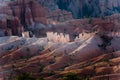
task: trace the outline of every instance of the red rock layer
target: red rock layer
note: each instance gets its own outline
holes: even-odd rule
[[[18,1],[10,2],[6,5],[8,6],[0,6],[0,12],[1,16],[0,21],[0,26],[1,24],[0,28],[5,30],[4,33],[5,34],[0,36],[9,35],[11,34],[7,32],[7,28],[8,29],[10,30],[12,35],[19,35],[25,30],[23,29],[27,29],[30,26],[36,24],[34,23],[39,23],[46,24],[45,11],[38,3],[33,0],[29,1],[31,0],[16,0]],[[2,29],[1,31],[3,31]]]

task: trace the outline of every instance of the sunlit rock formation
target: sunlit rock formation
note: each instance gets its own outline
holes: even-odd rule
[[[5,79],[10,77],[12,73],[13,72],[15,77],[16,76],[22,72],[28,73],[32,72],[34,74],[33,76],[39,75],[46,74],[46,77],[44,75],[43,77],[48,80],[49,80],[50,76],[52,79],[56,79],[61,78],[56,76],[57,75],[63,75],[69,72],[73,72],[77,74],[86,75],[92,74],[89,79],[99,79],[103,78],[106,79],[105,75],[106,76],[115,78],[116,80],[120,80],[118,76],[116,79],[113,75],[119,75],[119,71],[120,69],[118,68],[117,67],[119,63],[119,53],[120,47],[118,43],[120,43],[120,38],[118,34],[119,33],[113,32],[116,34],[112,35],[113,31],[112,32],[108,30],[105,29],[107,33],[102,35],[100,30],[99,32],[99,27],[97,27],[98,29],[97,31],[89,32],[84,31],[77,36],[76,36],[75,40],[71,42],[70,40],[70,36],[68,34],[62,33],[47,32],[47,37],[43,38],[35,38],[15,37],[1,37],[0,40],[0,64],[2,65],[0,70],[3,74],[0,74],[0,78],[4,78]],[[47,75],[51,73],[52,72],[50,71],[55,72],[54,76]],[[83,72],[87,70],[91,71],[89,73]],[[43,69],[41,70],[39,72],[39,69]],[[15,69],[15,71],[10,71],[13,70]],[[34,67],[32,66],[30,65],[34,65]],[[95,72],[93,75],[93,71]],[[104,75],[102,74],[100,73],[104,73]],[[14,67],[11,66],[15,65],[14,66]],[[108,28],[110,27],[105,27]]]

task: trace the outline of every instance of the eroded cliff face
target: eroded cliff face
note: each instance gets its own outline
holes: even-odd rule
[[[40,6],[36,1],[32,0],[17,0],[13,1],[5,1],[5,2],[3,1],[1,2],[4,2],[4,6],[2,3],[0,6],[0,13],[1,17],[0,20],[1,24],[0,25],[1,30],[2,28],[1,33],[4,33],[0,36],[9,35],[21,35],[21,34],[24,30],[28,30],[28,28],[32,26],[33,29],[34,27],[34,25],[37,24],[46,24],[47,20],[46,22],[45,13],[45,9]],[[9,33],[8,31],[9,29]]]
[[[58,0],[57,3],[59,7],[59,8],[64,9],[70,10],[73,14],[74,17],[76,18],[91,17],[97,17],[110,15],[114,13],[119,13],[120,11],[119,6],[120,8],[120,1],[118,0],[75,0],[77,1],[72,0],[68,0],[64,1]],[[66,6],[64,8],[62,5],[62,4]]]
[[[46,16],[48,20],[48,23],[61,22],[62,22],[73,19],[72,14],[70,11],[60,9],[58,6],[58,3],[57,5],[56,0],[36,0],[42,7],[46,9]]]
[[[119,14],[111,15],[113,16],[103,17],[109,15],[110,15],[114,13],[119,13],[119,5],[120,1],[116,0],[83,0],[61,0],[36,0],[38,1],[32,0],[19,0],[11,1],[7,1],[3,3],[3,0],[1,5],[0,3],[0,12],[1,16],[0,21],[0,28],[1,28],[0,32],[1,36],[8,35],[21,35],[22,32],[26,31],[30,31],[31,28],[32,30],[36,37],[41,37],[41,35],[44,35],[44,37],[47,30],[45,25],[48,24],[52,24],[50,26],[53,32],[53,25],[58,26],[59,26],[59,27],[55,27],[55,29],[60,31],[60,28],[59,23],[63,25],[60,25],[66,28],[66,24],[67,26],[73,26],[75,25],[78,29],[78,26],[80,30],[77,29],[78,33],[81,31],[81,25],[76,23],[80,23],[78,22],[72,18],[72,14],[74,18],[81,18],[88,17],[90,18],[90,20],[82,26],[85,27],[86,25],[91,28],[91,26],[93,27],[96,25],[101,24],[101,21],[105,21],[103,19],[108,22],[111,23],[111,22],[119,23]],[[66,30],[70,32],[69,33],[73,32],[76,33],[76,31],[74,31],[70,28],[69,27],[65,30],[63,29],[62,32],[66,31]],[[99,20],[99,18],[94,20],[91,18],[90,17],[102,17],[101,20]],[[69,23],[64,22],[66,21],[70,22],[73,21],[74,21],[75,24],[73,25]],[[94,24],[92,22],[98,22]]]
[[[64,10],[58,9],[58,6],[54,0],[41,0],[37,2],[38,1],[32,0],[14,0],[12,1],[8,0],[4,1],[6,0],[2,1],[1,0],[0,8],[1,20],[0,18],[1,25],[0,23],[1,27],[0,36],[11,35],[21,35],[22,32],[27,31],[32,31],[35,35],[36,37],[41,36],[41,30],[42,28],[42,32],[45,27],[46,29],[46,24],[51,24],[62,22],[69,20],[73,19],[72,18],[72,16],[71,12],[68,12]]]
[[[119,13],[120,11],[120,1],[118,0],[51,0],[53,1],[45,0],[38,0],[40,3],[49,6],[48,8],[52,9],[54,7],[54,9],[56,9],[55,6],[56,6],[61,9],[66,9],[64,10],[71,11],[72,13],[74,18],[78,18],[89,17],[98,17],[110,15],[115,13]],[[49,4],[45,2],[49,2],[47,1],[52,2]],[[52,8],[51,7],[52,5]]]

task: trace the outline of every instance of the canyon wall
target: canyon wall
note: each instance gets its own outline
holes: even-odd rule
[[[74,18],[78,18],[91,17],[101,17],[110,15],[115,13],[119,13],[120,11],[120,1],[118,0],[49,0],[51,1],[47,0],[36,0],[39,1],[40,4],[47,5],[46,7],[50,9],[51,10],[53,10],[53,8],[56,9],[58,8],[64,10],[62,9],[69,11],[71,11]],[[50,3],[47,3],[48,2]]]
[[[40,24],[38,23],[46,25],[48,23],[46,23],[47,21],[45,17],[45,9],[40,6],[36,1],[32,0],[18,0],[14,1],[1,1],[4,2],[4,5],[1,4],[0,7],[0,18],[1,16],[0,21],[1,22],[0,26],[1,24],[0,28],[2,29],[1,32],[3,32],[3,35],[0,36],[9,35],[10,35],[11,32],[11,35],[21,35],[21,33],[25,31],[31,26],[34,28],[35,23],[36,24]],[[10,33],[7,32],[8,29]]]

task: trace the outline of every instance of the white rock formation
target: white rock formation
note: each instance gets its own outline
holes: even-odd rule
[[[59,35],[56,31],[55,33],[51,32],[47,32],[46,35],[47,33],[47,37],[49,41],[58,42],[66,43],[70,41],[70,39],[69,34],[65,34],[61,33]]]

